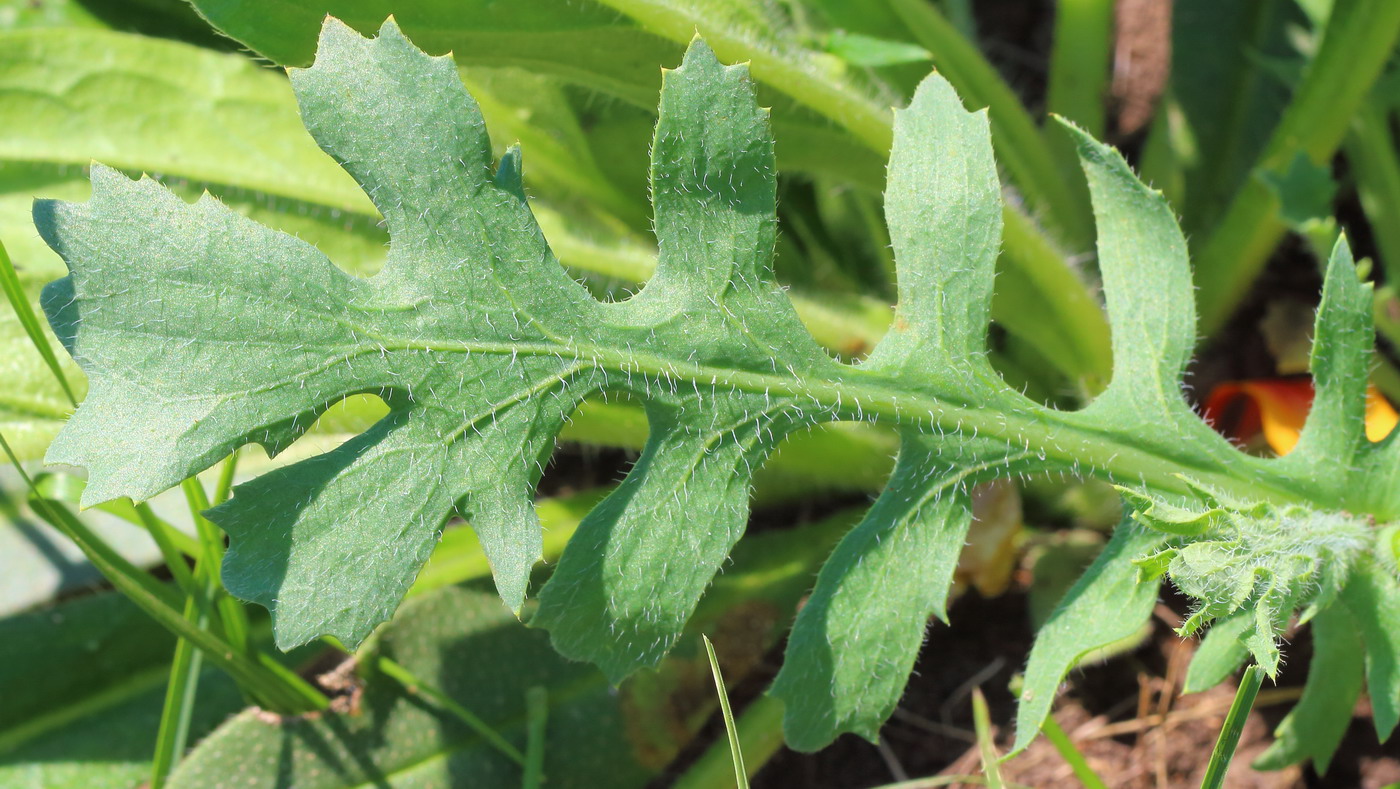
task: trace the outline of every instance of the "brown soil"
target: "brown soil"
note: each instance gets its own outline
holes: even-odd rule
[[[952,607],[952,626],[934,625],[901,704],[883,731],[880,747],[848,734],[824,751],[809,755],[783,750],[766,765],[753,783],[754,789],[855,789],[923,777],[979,776],[982,771],[971,720],[971,691],[979,686],[987,697],[1001,753],[1009,746],[1016,707],[1008,683],[1022,665],[1032,639],[1023,593],[1013,592],[991,601],[970,593]],[[1185,601],[1169,600],[1157,608],[1153,632],[1136,651],[1074,673],[1066,684],[1053,714],[1105,784],[1116,789],[1171,789],[1197,787],[1235,691],[1231,684],[1183,697],[1180,690],[1197,641],[1179,639],[1170,628],[1179,622]],[[1248,764],[1272,742],[1271,732],[1299,694],[1308,664],[1306,637],[1292,644],[1289,663],[1276,686],[1266,685],[1245,728],[1226,786],[1235,789],[1379,789],[1400,780],[1400,745],[1379,746],[1363,702],[1326,778],[1303,766],[1276,772],[1254,772]],[[1002,765],[1002,776],[1010,786],[1071,787],[1081,785],[1052,744],[1042,737],[1022,755]],[[981,786],[980,782],[930,783],[926,785]]]

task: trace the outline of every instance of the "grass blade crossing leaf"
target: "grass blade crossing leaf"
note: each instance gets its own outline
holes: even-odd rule
[[[748,777],[744,761],[739,735],[728,697],[728,693],[713,645],[707,636],[701,636],[711,668],[730,750],[737,789],[748,789]]]

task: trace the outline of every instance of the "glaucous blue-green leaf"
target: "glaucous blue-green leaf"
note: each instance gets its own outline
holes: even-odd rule
[[[617,489],[584,518],[541,594],[532,623],[548,629],[559,652],[599,664],[613,681],[664,656],[746,526],[752,475],[786,434],[825,421],[877,421],[901,432],[900,472],[820,575],[812,606],[792,639],[779,692],[787,699],[817,698],[810,708],[794,705],[786,730],[805,748],[845,730],[872,734],[895,700],[930,613],[940,613],[967,512],[960,486],[983,477],[1045,471],[1103,477],[1182,508],[1204,489],[1224,499],[1333,517],[1349,506],[1377,514],[1395,511],[1382,482],[1400,473],[1400,448],[1363,442],[1349,413],[1366,317],[1352,315],[1360,285],[1346,261],[1333,264],[1317,334],[1318,438],[1280,462],[1243,455],[1191,413],[1179,387],[1196,336],[1185,242],[1163,197],[1141,184],[1116,152],[1074,131],[1093,200],[1115,363],[1108,389],[1081,412],[1057,411],[1026,398],[996,375],[986,357],[988,303],[1001,225],[984,118],[966,113],[941,77],[931,75],[899,123],[888,204],[900,297],[891,329],[862,364],[844,364],[821,351],[772,277],[776,188],[773,135],[743,66],[723,66],[701,40],[664,79],[649,172],[659,261],[642,291],[624,302],[602,303],[566,274],[540,232],[521,187],[522,157],[514,148],[495,163],[481,116],[449,60],[420,53],[390,21],[373,40],[328,20],[314,66],[291,75],[306,127],[383,213],[391,241],[384,269],[366,280],[345,274],[313,246],[266,228],[206,197],[191,205],[157,184],[96,166],[87,203],[39,202],[35,222],[71,272],[44,292],[50,323],[92,381],[89,396],[50,449],[49,460],[87,467],[86,502],[152,495],[247,443],[286,448],[328,405],[354,393],[377,393],[389,406],[384,419],[335,450],[260,476],[210,514],[232,537],[223,576],[230,591],[271,608],[278,644],[292,646],[326,633],[355,644],[394,610],[450,515],[465,514],[478,533],[504,600],[518,610],[542,540],[531,497],[560,427],[587,396],[617,391],[644,405],[650,432],[640,457]],[[1065,672],[1085,653],[1132,633],[1149,611],[1157,587],[1136,582],[1134,562],[1169,541],[1187,551],[1193,529],[1152,530],[1129,520],[1043,631],[1028,671],[1019,747],[1035,733]],[[1275,600],[1279,617],[1304,600]]]

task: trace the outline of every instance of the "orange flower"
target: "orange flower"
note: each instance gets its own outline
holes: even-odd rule
[[[1289,378],[1285,379],[1256,379],[1222,383],[1214,388],[1205,402],[1202,411],[1203,417],[1226,436],[1247,443],[1261,435],[1269,447],[1279,455],[1285,455],[1296,446],[1314,396],[1311,378]],[[1364,429],[1368,439],[1379,442],[1400,422],[1400,416],[1374,386],[1368,386]]]

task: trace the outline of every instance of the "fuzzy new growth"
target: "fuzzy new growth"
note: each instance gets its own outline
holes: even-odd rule
[[[1303,624],[1334,601],[1359,558],[1375,549],[1377,536],[1369,519],[1336,512],[1321,512],[1298,506],[1231,502],[1225,497],[1204,492],[1197,506],[1178,506],[1129,491],[1124,494],[1136,521],[1175,537],[1164,549],[1134,560],[1143,581],[1169,576],[1178,589],[1195,601],[1194,611],[1177,631],[1182,636],[1193,635],[1216,620],[1244,611],[1252,618],[1241,639],[1270,677],[1276,676],[1280,663],[1279,640],[1295,612],[1300,611]]]

